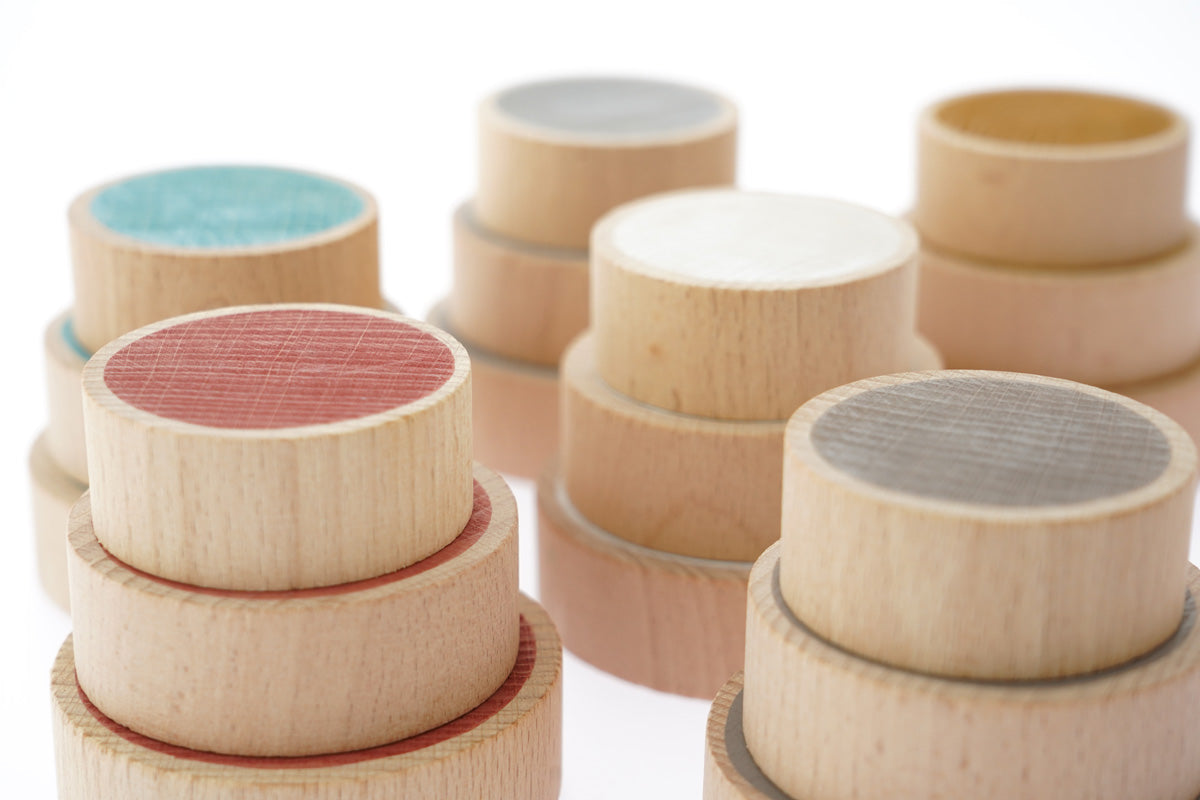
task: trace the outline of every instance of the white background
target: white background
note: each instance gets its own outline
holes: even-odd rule
[[[10,367],[5,381],[0,469],[5,553],[0,570],[0,796],[15,798],[54,797],[47,669],[70,624],[35,585],[26,454],[45,418],[40,338],[45,324],[72,301],[64,209],[75,194],[98,182],[130,172],[188,163],[257,162],[303,167],[344,177],[369,188],[380,201],[385,294],[411,313],[421,314],[449,289],[449,217],[474,184],[474,104],[485,93],[517,81],[562,74],[619,73],[674,79],[716,88],[736,100],[741,110],[741,182],[745,187],[834,196],[899,214],[913,195],[915,114],[927,103],[949,93],[1012,84],[1052,84],[1112,89],[1158,99],[1200,121],[1200,4],[1184,2],[793,2],[565,2],[416,3],[207,1],[202,3],[0,0],[0,266],[7,276],[0,319]],[[699,797],[706,703],[664,696],[613,679],[567,657],[564,799]],[[514,482],[522,503],[524,558],[533,556],[532,486]],[[524,561],[522,585],[533,592],[533,561]],[[1196,209],[1196,170],[1193,165],[1190,208]]]

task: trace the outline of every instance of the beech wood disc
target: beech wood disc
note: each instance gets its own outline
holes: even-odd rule
[[[290,756],[336,752],[371,747],[419,733],[461,715],[492,693],[510,671],[517,648],[517,520],[515,503],[503,480],[481,466],[476,473],[474,515],[450,545],[418,563],[382,577],[332,587],[278,592],[242,592],[186,586],[137,571],[108,554],[94,538],[86,495],[71,514],[68,562],[72,597],[76,667],[83,690],[105,714],[142,734],[183,747],[241,755]]]
[[[114,338],[143,325],[185,313],[232,305],[285,302],[330,302],[379,308],[378,213],[374,200],[364,190],[335,179],[299,171],[257,166],[203,166],[168,170],[129,177],[91,189],[75,199],[69,211],[75,290],[74,314],[78,336],[86,349],[95,351]]]
[[[714,699],[707,722],[703,800],[792,800],[777,787],[760,769],[746,746],[743,725],[743,672],[734,674],[721,688]]]
[[[38,575],[42,586],[53,601],[65,610],[69,610],[69,594],[65,563],[67,525],[71,507],[87,489],[59,467],[49,452],[48,433],[44,432],[34,443],[29,454],[29,466]]]
[[[604,77],[549,80],[510,87],[482,101],[479,111],[478,191],[474,205],[482,226],[518,241],[584,250],[593,224],[608,210],[638,197],[685,187],[733,184],[736,172],[737,113],[731,102],[707,90],[659,81]]]
[[[1181,427],[1152,409],[1103,390],[1056,379],[1010,373],[955,371],[907,374],[869,379],[822,394],[799,409],[788,424],[784,461],[782,590],[791,608],[812,629],[849,650],[886,663],[930,673],[977,678],[1048,678],[1100,670],[1136,658],[1172,636],[1182,610],[1196,476],[1196,449]]]
[[[46,364],[45,368],[48,409],[48,424],[46,432],[46,444],[57,464],[75,480],[86,485],[88,481],[81,394],[81,379],[83,368],[90,355],[77,340],[69,311],[57,316],[47,327],[43,337]]]
[[[52,674],[59,797],[63,800],[160,800],[185,797],[194,800],[389,800],[400,797],[472,800],[483,797],[501,800],[551,800],[559,795],[561,768],[561,646],[550,618],[534,601],[521,597],[520,647],[514,668],[500,688],[470,712],[442,726],[408,739],[351,753],[294,758],[257,758],[220,755],[176,747],[141,736],[107,717],[94,706],[76,682],[71,638],[63,645]]]
[[[559,435],[559,389],[557,369],[500,357],[462,338],[447,320],[446,302],[433,307],[428,316],[430,322],[459,339],[470,355],[472,378],[472,422],[475,459],[507,474],[536,479],[557,450]]]
[[[914,327],[917,238],[908,223],[858,206],[826,199],[709,189],[678,192],[630,203],[607,216],[594,228],[592,252],[592,317],[599,373],[613,389],[643,402],[677,412],[723,419],[786,419],[801,403],[827,389],[861,378],[908,368]]]
[[[326,305],[273,305],[222,309],[168,320],[128,334],[100,350],[84,370],[84,407],[95,529],[100,542],[120,560],[146,572],[193,585],[244,590],[290,589],[343,583],[392,572],[436,552],[457,536],[471,512],[470,372],[466,352],[453,338],[429,325],[382,311]]]
[[[741,668],[744,650],[745,590],[750,563],[701,559],[660,552],[629,543],[594,526],[574,509],[561,483],[556,464],[551,464],[538,483],[539,529],[539,582],[541,598],[561,629],[566,646],[578,656],[611,674],[658,690],[702,698],[711,697],[728,675]]]
[[[469,202],[459,207],[454,216],[454,288],[446,309],[450,325],[464,338],[501,357],[556,367],[566,345],[588,325],[588,253],[584,250],[557,249],[525,244],[482,229]]]
[[[909,672],[862,659],[817,636],[788,609],[778,586],[779,547],[775,544],[757,562],[750,579],[744,700],[744,736],[755,761],[780,789],[795,798],[853,797],[862,800],[927,800],[932,797],[1007,800],[1015,797],[1072,800],[1127,800],[1131,798],[1193,798],[1200,794],[1200,728],[1195,711],[1200,700],[1200,632],[1195,599],[1200,596],[1200,570],[1190,567],[1186,609],[1172,637],[1144,657],[1111,670],[1077,678],[1027,682],[955,680]],[[1107,583],[1112,594],[1123,594],[1131,583],[1121,580]]]
[[[949,251],[1014,265],[1072,265],[1080,267],[1140,261],[1180,246],[1188,235],[1184,201],[1187,170],[1188,124],[1167,108],[1131,98],[1075,91],[1018,89],[954,97],[929,107],[920,118],[915,222],[923,237]]]

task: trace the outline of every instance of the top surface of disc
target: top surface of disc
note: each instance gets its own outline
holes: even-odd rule
[[[455,353],[441,340],[421,327],[386,316],[324,309],[284,307],[201,317],[166,327],[130,342],[110,356],[104,368],[104,382],[113,394],[135,408],[169,419],[217,428],[274,429],[316,425],[360,418],[415,402],[438,391],[456,371]]]
[[[1133,491],[1154,482],[1166,469],[1171,458],[1171,444],[1155,423],[1113,400],[1061,386],[1003,378],[960,376],[878,386],[840,401],[821,414],[812,426],[810,438],[817,452],[835,468],[877,486],[919,496],[963,503],[1015,507],[1040,507],[1080,503]]]
[[[133,177],[102,188],[91,201],[90,210],[97,222],[116,233],[156,245],[193,249],[239,248],[276,244],[315,235],[352,221],[363,213],[365,200],[348,186],[319,176],[279,168],[244,166],[207,166],[170,170]]]
[[[908,260],[915,254],[916,238],[908,224],[869,209],[829,199],[741,192],[736,190],[705,190],[674,193],[635,203],[611,218],[610,242],[626,269],[701,284],[764,289],[828,285],[882,272]]]
[[[647,80],[619,78],[577,78],[525,84],[501,92],[496,98],[497,109],[523,124],[581,135],[624,137],[675,133],[711,123],[725,113],[725,105],[718,96],[704,90],[679,84]]]

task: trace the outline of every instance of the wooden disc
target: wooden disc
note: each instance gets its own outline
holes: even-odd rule
[[[94,536],[86,495],[71,513],[68,557],[77,672],[82,689],[107,716],[144,735],[182,747],[238,755],[294,757],[372,747],[420,733],[464,714],[493,692],[511,670],[517,649],[517,519],[515,501],[501,478],[480,466],[476,472],[474,512],[459,536],[446,547],[422,561],[388,575],[338,586],[283,592],[239,592],[182,585],[133,569],[105,551]]]
[[[1172,110],[1131,98],[1075,91],[1016,90],[959,96],[934,105],[923,113],[919,125],[917,204],[913,217],[923,237],[941,249],[1013,265],[1092,265],[1140,261],[1180,246],[1189,235],[1184,206],[1188,143],[1188,124]]]
[[[743,725],[743,674],[739,672],[733,675],[719,690],[712,704],[707,722],[703,800],[792,800],[777,787],[761,770],[746,746]]]
[[[350,753],[293,758],[258,758],[229,756],[184,749],[146,738],[108,718],[92,704],[75,679],[71,638],[61,648],[52,676],[59,796],[62,800],[160,800],[185,797],[200,800],[380,800],[402,797],[472,800],[483,797],[499,800],[551,800],[558,797],[561,771],[561,646],[551,620],[534,601],[521,597],[520,647],[514,668],[501,686],[473,710],[447,724],[408,739]]]
[[[378,270],[378,211],[369,193],[343,181],[299,171],[257,166],[202,166],[161,171],[124,178],[86,191],[72,203],[69,213],[75,288],[74,316],[78,338],[86,350],[95,351],[114,338],[155,321],[200,310],[233,305],[284,302],[329,302],[376,307],[381,304]]]
[[[736,176],[737,112],[731,102],[705,89],[652,80],[597,77],[550,80],[513,86],[483,100],[479,110],[479,169],[475,211],[484,227],[509,238],[530,243],[578,249],[587,249],[591,227],[604,213],[621,204],[646,195],[687,187],[733,184]]]
[[[1050,681],[992,682],[947,679],[892,668],[857,657],[821,638],[791,613],[779,590],[779,546],[772,546],[756,564],[750,579],[744,700],[744,736],[755,761],[779,788],[795,798],[852,797],[862,800],[927,800],[932,797],[1007,800],[1018,797],[1070,800],[1127,800],[1131,798],[1193,798],[1200,794],[1200,729],[1195,711],[1200,697],[1200,635],[1195,602],[1200,595],[1200,570],[1190,567],[1185,611],[1172,637],[1144,657],[1111,670],[1080,677]],[[1107,583],[1110,592],[1120,595],[1136,584],[1124,578]],[[998,588],[996,603],[1007,602],[1006,591]]]
[[[1185,245],[1162,256],[1135,263],[1088,270],[1072,268],[1033,270],[1018,266],[994,265],[956,256],[927,245],[922,249],[917,326],[939,345],[950,367],[1007,370],[1055,376],[1103,386],[1143,380],[1176,370],[1200,356],[1200,315],[1194,312],[1200,301],[1200,234],[1194,227]]]
[[[447,309],[450,325],[466,339],[501,357],[555,367],[568,343],[588,325],[588,253],[584,250],[566,250],[529,245],[486,231],[475,218],[471,203],[461,205],[454,215],[454,287]]]
[[[239,590],[275,590],[339,584],[396,571],[439,550],[456,537],[471,513],[470,373],[466,351],[448,335],[427,324],[377,310],[322,305],[274,305],[223,309],[172,319],[130,333],[100,350],[84,369],[84,406],[95,530],[101,543],[115,556],[138,569],[187,584]]]
[[[1194,442],[1200,442],[1200,357],[1182,368],[1168,374],[1142,381],[1108,387],[1112,391],[1124,395],[1165,413],[1181,425],[1191,436]]]
[[[848,650],[891,665],[940,675],[996,679],[1050,678],[1104,669],[1140,656],[1169,638],[1178,626],[1183,601],[1196,476],[1196,447],[1177,424],[1150,408],[1102,390],[1062,380],[1010,373],[957,371],[904,374],[865,380],[824,394],[799,409],[787,426],[784,461],[782,588],[790,607],[811,629]]]
[[[48,425],[45,435],[45,443],[56,463],[76,481],[86,485],[88,481],[81,397],[81,377],[84,365],[90,356],[75,336],[70,313],[65,311],[48,325],[43,335],[48,412]]]
[[[767,546],[779,538],[784,421],[721,420],[675,413],[635,401],[611,389],[596,370],[594,337],[589,333],[578,338],[564,356],[562,368],[562,477],[570,501],[585,518],[611,534],[648,548],[702,558],[752,562]],[[937,356],[926,343],[913,346],[912,369],[936,369],[941,366]]]
[[[32,495],[33,518],[38,575],[43,588],[55,603],[65,610],[69,610],[69,597],[65,561],[67,524],[71,507],[88,488],[78,483],[56,463],[49,450],[47,433],[43,432],[30,449],[28,462]]]
[[[539,529],[538,529],[540,597],[560,628],[566,648],[593,665],[626,680],[667,692],[702,698],[711,697],[728,675],[741,668],[744,650],[745,600],[750,563],[701,559],[652,550],[618,538],[587,521],[570,503],[555,464],[551,464],[538,483]]]
[[[592,317],[599,373],[612,388],[637,400],[672,411],[722,419],[786,419],[801,403],[825,390],[859,378],[906,369],[914,327],[917,238],[908,223],[856,206],[832,200],[716,189],[680,192],[638,201],[613,212],[596,226],[592,254]]]
[[[447,320],[447,302],[433,307],[428,316],[430,322],[460,340],[470,356],[472,377],[472,422],[475,459],[510,475],[536,479],[557,450],[559,433],[559,393],[558,370],[540,365],[503,358],[462,338]]]

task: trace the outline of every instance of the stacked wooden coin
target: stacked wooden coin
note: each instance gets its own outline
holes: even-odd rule
[[[942,351],[949,367],[1009,370],[1061,377],[1101,386],[1145,402],[1177,419],[1195,436],[1200,436],[1200,238],[1184,209],[1189,126],[1167,108],[1129,98],[1069,91],[1005,91],[952,98],[929,108],[921,118],[917,202],[912,216],[923,240],[918,326]]]
[[[737,116],[732,103],[707,90],[659,81],[609,78],[579,78],[515,85],[484,100],[479,110],[479,183],[474,199],[458,208],[454,218],[454,286],[450,299],[433,311],[430,319],[465,341],[474,364],[476,453],[481,460],[513,474],[535,478],[555,450],[558,432],[557,365],[568,343],[588,325],[588,240],[593,223],[611,208],[645,195],[687,187],[731,184],[735,181]]]
[[[343,306],[283,304],[201,312],[141,328],[103,347],[83,371],[90,490],[71,511],[68,562],[74,631],[55,664],[53,683],[61,798],[122,797],[377,798],[386,796],[552,798],[559,792],[561,646],[545,613],[517,589],[517,522],[515,502],[503,479],[471,461],[469,361],[461,345],[434,327],[385,312]]]
[[[1195,711],[1200,692],[1200,570],[1187,564],[1197,453],[1187,433],[1165,415],[1120,395],[1073,382],[1012,373],[953,371],[872,378],[827,392],[803,406],[787,424],[781,539],[758,560],[750,579],[745,671],[723,687],[710,714],[705,796],[711,800],[846,797],[874,800],[1052,798],[1102,800],[1193,798],[1200,794],[1200,730]]]
[[[683,191],[640,200],[612,212],[594,229],[592,257],[592,329],[573,344],[563,359],[561,459],[544,473],[539,488],[541,594],[573,652],[616,675],[663,690],[708,698],[742,662],[746,583],[753,560],[778,537],[782,447],[786,418],[804,401],[847,380],[908,368],[938,368],[937,354],[916,340],[913,327],[917,239],[908,224],[869,210],[830,200],[713,189]]]
[[[376,202],[365,191],[341,181],[297,171],[260,167],[201,167],[169,170],[123,179],[89,190],[73,201],[69,213],[75,284],[74,307],[51,322],[44,335],[50,423],[30,455],[40,576],[51,597],[66,607],[65,533],[68,510],[88,486],[79,377],[90,354],[111,340],[145,324],[185,313],[236,304],[321,301],[375,307],[380,305]]]

